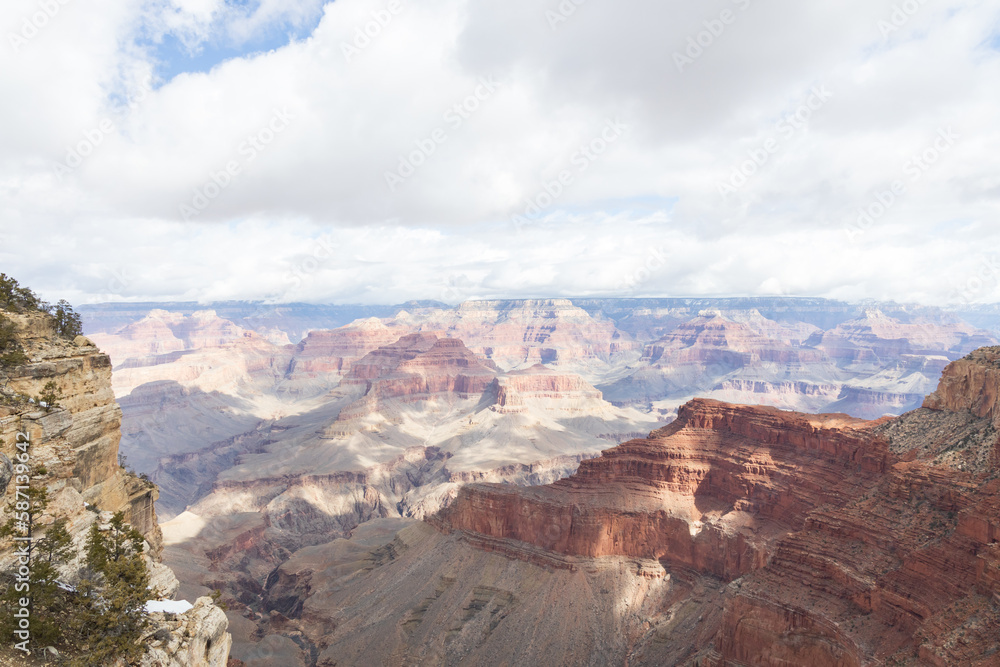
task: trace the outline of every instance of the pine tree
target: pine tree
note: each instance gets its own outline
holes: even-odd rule
[[[86,653],[70,665],[112,664],[118,657],[130,662],[138,658],[145,650],[138,642],[148,622],[144,610],[145,602],[150,599],[148,570],[142,557],[144,539],[140,533],[125,522],[123,511],[112,516],[107,532],[101,531],[95,523],[91,528],[86,547],[86,562],[89,572],[78,588],[80,606],[73,615],[72,626],[87,648]]]
[[[28,590],[18,591],[14,585],[9,585],[1,597],[6,613],[0,616],[0,625],[5,636],[12,633],[15,628],[12,614],[15,609],[20,607],[19,598],[26,597],[30,600],[31,620],[31,641],[36,646],[44,646],[58,643],[63,636],[63,620],[59,615],[66,606],[66,593],[58,587],[58,566],[64,563],[70,555],[72,539],[66,528],[67,519],[59,519],[47,529],[42,537],[34,541],[28,555]],[[31,512],[33,521],[47,506],[47,494],[43,488],[29,494],[36,500]],[[10,522],[0,530],[5,535],[19,534]]]
[[[69,302],[65,300],[61,300],[51,309],[51,313],[55,319],[57,332],[63,337],[72,339],[82,334],[82,324],[80,315],[76,313]]]

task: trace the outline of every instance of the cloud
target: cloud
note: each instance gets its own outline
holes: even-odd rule
[[[277,298],[352,301],[481,296],[737,294],[777,293],[951,301],[989,259],[982,249],[997,246],[999,93],[995,2],[860,2],[783,5],[747,0],[670,4],[585,2],[349,0],[241,5],[214,0],[99,2],[93,7],[55,0],[59,9],[29,40],[0,49],[0,90],[15,103],[0,109],[0,264],[40,290],[78,298]],[[193,50],[220,43],[252,47],[262,34],[316,24],[312,33],[150,86],[158,66],[151,42],[171,34]],[[14,0],[0,9],[0,28],[9,41],[45,2]],[[294,280],[294,267],[314,253],[316,238],[337,243],[337,258]],[[884,212],[872,208],[897,181],[903,186]],[[975,289],[975,300],[997,300],[996,281]],[[650,253],[663,245],[674,249],[662,267]],[[608,125],[625,128],[609,141]],[[128,282],[113,276],[131,266]],[[941,133],[955,138],[943,151]]]

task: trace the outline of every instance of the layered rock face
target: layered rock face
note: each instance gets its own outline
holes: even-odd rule
[[[524,412],[529,403],[541,403],[586,413],[602,400],[601,392],[576,375],[552,371],[539,363],[527,369],[512,371],[496,379],[494,386],[489,391],[493,402],[492,407],[495,411],[506,413]]]
[[[381,321],[375,318],[368,318],[337,329],[312,331],[297,345],[288,373],[291,379],[322,377],[333,374],[338,375],[347,374],[353,363],[380,347],[393,343],[405,332],[385,326]]]
[[[618,405],[637,405],[669,416],[684,401],[697,396],[817,412],[844,412],[861,418],[876,418],[886,414],[897,414],[919,406],[947,363],[976,346],[993,341],[990,335],[941,313],[935,318],[902,314],[906,321],[894,318],[873,307],[854,319],[843,321],[828,330],[803,321],[772,321],[757,311],[706,310],[696,318],[673,324],[665,335],[645,347],[642,359],[633,371],[612,382],[599,385],[607,398]],[[669,311],[677,318],[682,310]]]
[[[903,322],[887,315],[878,308],[870,308],[860,317],[843,323],[818,337],[814,344],[836,358],[853,362],[867,362],[897,358],[903,355],[939,355],[943,352],[955,353],[960,350],[990,344],[990,336],[956,319],[944,325],[918,319],[911,322]]]
[[[615,404],[656,403],[671,397],[707,396],[729,398],[736,392],[752,392],[757,402],[786,407],[822,407],[836,399],[844,384],[834,365],[824,352],[804,345],[796,331],[764,318],[758,313],[742,314],[738,322],[734,315],[709,312],[678,325],[660,339],[645,346],[638,369],[624,378],[601,388]]]
[[[649,558],[731,579],[763,566],[770,554],[769,543],[780,533],[801,527],[807,512],[820,505],[841,504],[886,469],[887,447],[856,428],[866,423],[843,416],[792,416],[773,409],[735,406],[699,399],[684,406],[674,424],[651,434],[648,439],[630,441],[582,463],[576,474],[549,486],[528,490],[497,486],[474,485],[463,488],[454,502],[430,520],[445,531],[462,530],[487,539],[483,545],[501,549],[508,541],[525,542],[563,555],[593,557],[612,555]]]
[[[402,405],[418,402],[453,402],[478,398],[496,376],[497,372],[493,364],[476,356],[458,339],[438,338],[436,334],[418,333],[404,336],[394,343],[378,348],[356,362],[341,385],[345,388],[356,388],[363,393],[360,399],[342,409],[337,420],[326,433],[331,437],[344,437],[359,430],[375,427],[368,423],[379,413],[386,413],[380,417],[392,421]]]
[[[0,407],[0,434],[6,454],[13,454],[16,432],[26,430],[33,445],[32,455],[35,465],[45,467],[59,489],[71,489],[86,502],[109,511],[123,510],[133,525],[142,530],[155,549],[159,544],[159,530],[152,507],[157,495],[155,487],[125,473],[118,463],[121,411],[115,401],[111,386],[111,364],[109,358],[82,336],[74,342],[59,340],[52,328],[51,320],[39,314],[19,315],[5,312],[6,317],[14,321],[30,361],[9,371],[5,389],[25,396],[40,397],[48,381],[56,384],[61,409],[52,411]]]
[[[567,300],[558,299],[507,301],[466,301],[453,310],[428,313],[416,318],[404,312],[396,317],[395,322],[424,330],[445,331],[449,337],[461,339],[474,351],[494,361],[503,369],[523,368],[539,363],[562,366],[569,370],[600,373],[621,360],[636,359],[640,347],[627,335],[617,330],[612,321],[596,319]]]
[[[5,370],[4,386],[0,392],[0,438],[4,463],[17,453],[15,445],[18,433],[28,433],[32,487],[44,486],[49,496],[48,506],[36,523],[42,527],[65,518],[75,556],[60,568],[60,577],[71,584],[78,584],[88,531],[93,524],[105,531],[113,513],[121,511],[129,523],[143,534],[149,546],[144,557],[149,572],[151,588],[170,598],[176,591],[179,583],[173,573],[159,562],[163,544],[154,504],[159,492],[153,483],[125,470],[118,462],[121,415],[111,387],[111,360],[82,335],[70,342],[56,335],[52,318],[40,313],[20,314],[3,312],[4,317],[12,322],[29,361]],[[174,637],[174,626],[153,623],[151,628],[173,649],[146,664],[173,667],[226,664],[230,640],[224,613],[208,599],[203,600],[199,610],[184,617],[183,637]],[[54,385],[57,398],[55,405],[45,405],[38,399]],[[0,553],[0,564],[7,566],[15,559],[10,549]],[[181,646],[196,648],[185,658],[176,649]],[[211,616],[212,623],[201,622]]]
[[[985,349],[949,365],[928,406],[898,418],[869,422],[840,415],[809,415],[695,399],[682,407],[675,423],[581,463],[578,473],[549,485],[526,488],[492,484],[467,484],[451,504],[427,520],[441,532],[437,537],[408,527],[379,550],[302,552],[280,568],[268,587],[283,627],[271,613],[270,632],[293,629],[323,647],[324,664],[359,664],[373,650],[385,665],[425,659],[461,664],[542,664],[576,653],[559,641],[586,626],[578,664],[741,666],[994,665],[1000,663],[1000,468],[996,416],[997,349]],[[533,601],[550,597],[560,603],[542,609]],[[516,657],[502,651],[503,641],[518,646]],[[418,571],[428,576],[417,583],[406,578]],[[594,592],[615,591],[609,600]]]
[[[580,462],[615,441],[654,426],[657,422],[635,411],[619,409],[603,401],[596,389],[571,373],[551,371],[541,367],[505,374],[457,340],[425,332],[405,335],[353,362],[342,383],[317,409],[264,424],[253,431],[190,453],[166,458],[153,478],[189,493],[188,507],[172,506],[177,515],[165,527],[168,542],[165,560],[180,571],[191,595],[219,587],[251,609],[269,573],[293,553],[353,532],[370,521],[425,516],[449,503],[463,484],[486,481],[520,485],[546,484],[572,473]],[[260,639],[237,640],[237,653],[244,656]]]
[[[923,403],[923,407],[935,410],[945,410],[955,412],[968,412],[979,418],[990,420],[994,427],[1000,430],[1000,347],[989,347],[976,350],[960,360],[951,363],[946,370],[938,387]]]

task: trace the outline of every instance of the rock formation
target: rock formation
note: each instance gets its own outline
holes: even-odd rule
[[[967,412],[979,418],[989,419],[995,428],[1000,429],[1000,347],[989,347],[976,350],[960,360],[951,363],[946,370],[938,387],[923,403],[923,407],[938,411]]]
[[[288,372],[289,378],[296,379],[307,377],[324,377],[333,374],[341,376],[347,373],[351,368],[352,363],[380,347],[391,344],[407,331],[388,327],[376,318],[368,318],[337,329],[312,331],[296,346],[294,357]]]
[[[140,667],[227,667],[233,637],[227,632],[228,621],[224,612],[208,596],[197,599],[192,609],[182,614],[158,613],[151,614],[152,629],[146,637],[149,649],[140,662]]]
[[[445,332],[449,337],[462,339],[470,349],[490,359],[505,370],[523,368],[539,363],[558,366],[581,374],[599,374],[623,360],[635,360],[640,348],[628,335],[617,330],[611,321],[598,319],[564,299],[544,299],[540,300],[468,301],[451,310],[428,312],[416,317],[403,311],[392,322],[421,330]]]
[[[549,485],[524,488],[493,484],[467,484],[452,503],[424,523],[356,543],[344,541],[296,554],[271,575],[266,595],[272,614],[259,620],[266,632],[304,637],[321,649],[318,665],[364,664],[371,656],[388,665],[425,661],[461,664],[619,664],[739,666],[996,665],[1000,662],[1000,461],[997,424],[1000,348],[987,348],[950,364],[924,407],[895,419],[866,421],[842,415],[809,415],[700,399],[684,404],[675,423],[582,462],[576,474]]]
[[[125,469],[118,461],[121,414],[111,387],[111,360],[83,335],[70,342],[55,333],[52,318],[41,313],[18,314],[4,311],[3,316],[13,324],[28,361],[5,369],[4,385],[0,392],[0,442],[4,472],[9,468],[9,459],[19,453],[16,447],[19,432],[28,434],[30,486],[44,486],[48,493],[48,507],[36,521],[39,526],[51,525],[56,519],[66,519],[75,556],[60,569],[62,580],[74,586],[79,580],[84,547],[89,529],[95,522],[104,530],[113,513],[122,511],[127,522],[140,531],[146,540],[144,559],[149,571],[151,588],[168,597],[175,593],[179,583],[171,571],[159,562],[163,542],[154,506],[159,491],[153,483]],[[200,603],[200,611],[184,616],[183,638],[175,637],[172,628],[153,623],[152,632],[158,632],[165,642],[201,647],[187,659],[171,653],[146,664],[168,667],[211,664],[224,666],[229,652],[225,616],[209,599]],[[0,551],[0,565],[7,566],[14,560],[11,548]],[[48,394],[53,404],[47,404],[39,397]],[[204,646],[212,640],[217,646],[211,650]],[[202,662],[202,655],[210,657],[210,662]]]

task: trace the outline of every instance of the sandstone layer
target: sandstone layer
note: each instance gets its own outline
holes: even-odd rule
[[[105,531],[114,512],[123,512],[126,520],[145,536],[144,556],[154,594],[169,598],[177,592],[178,582],[172,571],[159,562],[163,544],[154,504],[159,492],[154,484],[118,463],[121,414],[112,390],[110,359],[83,335],[69,341],[56,334],[52,317],[39,313],[18,314],[4,311],[3,316],[13,324],[28,361],[4,370],[0,392],[0,443],[5,463],[19,453],[15,444],[27,433],[30,477],[29,486],[46,488],[49,504],[36,522],[36,535],[58,519],[65,519],[71,539],[68,562],[60,566],[60,577],[66,586],[78,585],[82,576],[87,537],[92,524]],[[207,598],[187,615],[182,629],[153,618],[151,629],[172,649],[144,663],[164,667],[185,667],[197,665],[226,665],[230,642],[224,613]],[[5,567],[15,560],[8,540],[0,552],[0,565]]]

